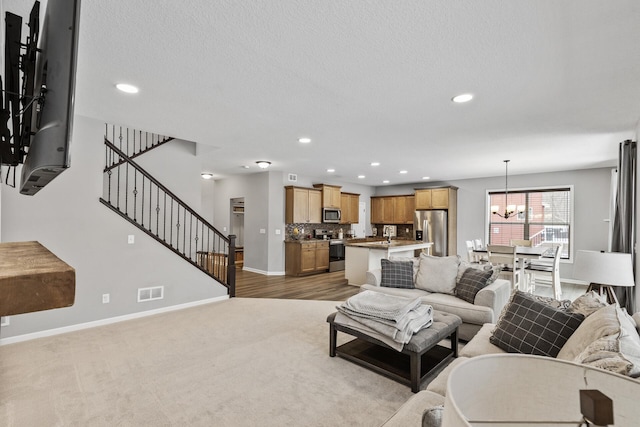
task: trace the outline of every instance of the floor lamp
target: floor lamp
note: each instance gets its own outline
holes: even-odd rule
[[[574,278],[586,281],[590,283],[587,292],[594,290],[601,295],[606,295],[608,304],[619,304],[612,286],[631,287],[635,285],[633,271],[631,254],[625,253],[592,251],[578,250],[576,256],[576,261],[574,267]]]

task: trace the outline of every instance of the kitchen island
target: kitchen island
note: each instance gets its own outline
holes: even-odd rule
[[[349,243],[345,243],[345,277],[350,285],[361,285],[365,283],[367,271],[381,267],[380,259],[387,259],[391,256],[414,257],[415,250],[421,250],[428,249],[434,244],[420,241],[394,240],[389,243],[385,241],[359,242]]]

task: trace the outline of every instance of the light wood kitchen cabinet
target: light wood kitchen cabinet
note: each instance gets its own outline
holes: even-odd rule
[[[384,202],[382,197],[371,197],[371,224],[382,224],[383,204]]]
[[[341,217],[340,224],[351,224],[359,222],[359,194],[341,192]]]
[[[384,224],[392,224],[395,219],[395,198],[391,196],[384,196],[383,199],[382,210],[383,208],[382,216],[382,220]]]
[[[414,196],[396,196],[394,202],[395,200],[394,219],[393,224],[413,224],[413,220],[415,208]]]
[[[322,194],[320,190],[300,187],[288,186],[285,189],[285,223],[322,223]]]
[[[446,188],[422,189],[417,189],[415,192],[415,210],[436,209],[448,209],[450,205],[450,199],[455,196],[456,189],[448,187]]]
[[[297,276],[326,272],[329,268],[329,241],[311,241],[285,241],[285,271],[286,275]]]
[[[337,186],[322,184],[314,184],[314,188],[318,189],[322,191],[322,208],[341,208],[341,187]]]

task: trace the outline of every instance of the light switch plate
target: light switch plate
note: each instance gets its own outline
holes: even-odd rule
[[[259,230],[260,235],[261,234],[266,234],[266,229],[262,228]]]
[[[128,244],[134,244],[135,242],[135,235],[128,235]]]
[[[276,235],[280,235],[281,234],[281,230],[280,229],[276,229],[275,232]]]

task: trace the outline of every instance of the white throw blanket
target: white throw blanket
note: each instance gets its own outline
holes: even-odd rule
[[[334,321],[365,333],[383,342],[396,350],[401,351],[404,345],[410,341],[414,333],[431,325],[433,321],[431,305],[422,305],[419,298],[414,299],[382,294],[372,291],[366,291],[352,297],[337,307],[338,312]]]

